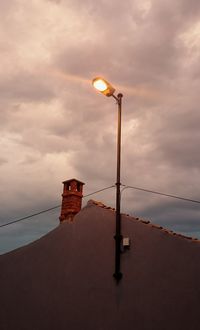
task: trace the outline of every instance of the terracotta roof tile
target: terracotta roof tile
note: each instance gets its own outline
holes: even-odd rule
[[[152,223],[148,220],[141,219],[137,217],[131,216],[128,214],[126,214],[122,213],[121,215],[129,217],[131,221],[131,219],[136,220],[153,228],[161,230],[163,232],[172,236],[175,236],[184,239],[190,240],[193,242],[195,242],[200,243],[200,240],[197,238],[195,238],[178,233],[175,232],[162,227],[163,226],[157,225]],[[93,204],[99,207],[110,210],[110,211],[115,212],[115,208],[114,208],[107,206],[106,205],[99,201],[93,200],[89,200],[88,203],[88,205],[92,205]]]

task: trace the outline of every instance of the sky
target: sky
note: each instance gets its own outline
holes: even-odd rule
[[[116,93],[123,93],[122,116],[122,155],[121,180],[123,184],[180,196],[200,201],[200,154],[198,148],[200,141],[200,113],[199,109],[200,99],[199,87],[200,81],[200,2],[196,0],[140,0],[136,1],[48,0],[1,0],[0,5],[0,146],[0,225],[5,223],[54,206],[61,204],[62,181],[75,177],[85,183],[84,190],[85,195],[114,184],[116,180],[116,155],[117,107],[115,99],[106,97],[94,90],[91,82],[94,77],[101,76],[108,80],[116,89]],[[122,212],[146,219],[178,232],[191,236],[200,238],[200,205],[127,188],[122,194]],[[60,209],[0,229],[0,253],[4,253],[38,238],[57,226]],[[115,188],[90,197],[115,207]],[[83,205],[88,201],[85,197]]]

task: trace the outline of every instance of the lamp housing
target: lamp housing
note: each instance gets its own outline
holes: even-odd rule
[[[113,95],[115,91],[115,89],[109,82],[104,79],[100,77],[97,77],[93,79],[92,83],[95,89],[96,89],[106,96],[109,97]]]

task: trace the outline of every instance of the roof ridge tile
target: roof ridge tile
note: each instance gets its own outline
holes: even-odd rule
[[[163,228],[162,226],[155,224],[151,223],[151,221],[147,220],[141,219],[137,217],[132,216],[128,214],[121,213],[121,215],[126,216],[133,219],[138,221],[153,228],[161,230],[161,231],[166,233],[169,235],[174,236],[185,239],[190,240],[193,242],[195,242],[200,243],[200,241],[198,238],[194,238],[190,236],[186,236],[182,234],[178,233],[175,232],[169,229]],[[91,205],[93,204],[99,207],[112,211],[116,212],[115,208],[110,207],[99,201],[93,200],[92,199],[88,201],[87,205]]]

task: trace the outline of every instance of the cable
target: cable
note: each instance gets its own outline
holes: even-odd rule
[[[39,215],[46,212],[50,211],[59,207],[60,207],[60,205],[56,205],[58,206],[55,206],[51,208],[35,213],[19,219],[11,221],[7,223],[0,225],[0,228],[10,225],[14,223],[16,223],[32,217]]]
[[[48,212],[57,208],[61,207],[61,205],[57,205],[57,206],[52,207],[38,212],[24,217],[19,219],[8,222],[4,224],[0,225],[0,228],[5,227],[12,224],[22,221],[35,216]],[[114,185],[107,187],[94,192],[84,196],[82,197],[84,198],[92,195],[106,190],[112,188],[116,186]]]
[[[129,186],[122,184],[123,185],[120,185],[124,187],[121,193],[126,189],[133,189],[150,193],[168,197],[177,199],[189,202],[197,203],[200,204],[200,201],[182,197],[175,195],[170,194],[166,194],[161,192],[151,190],[137,187],[133,186]],[[0,225],[0,228],[16,223],[27,219],[44,213],[51,211],[57,208],[61,207],[61,205],[57,205],[57,206],[52,207],[41,211],[27,216],[16,220],[11,221],[7,223]],[[92,195],[109,189],[115,187],[115,185],[112,185],[107,187],[96,191],[91,193],[84,196],[82,197],[84,198]]]
[[[127,186],[122,184],[122,186],[124,186],[123,190],[124,189],[132,188],[133,189],[142,191],[151,193],[164,196],[173,198],[185,201],[196,203],[200,204],[200,201],[186,198],[175,195],[167,194],[161,192],[145,189],[133,186]]]
[[[106,190],[112,188],[116,186],[114,185],[107,187],[102,189],[89,194],[82,197],[84,198],[92,195]]]

